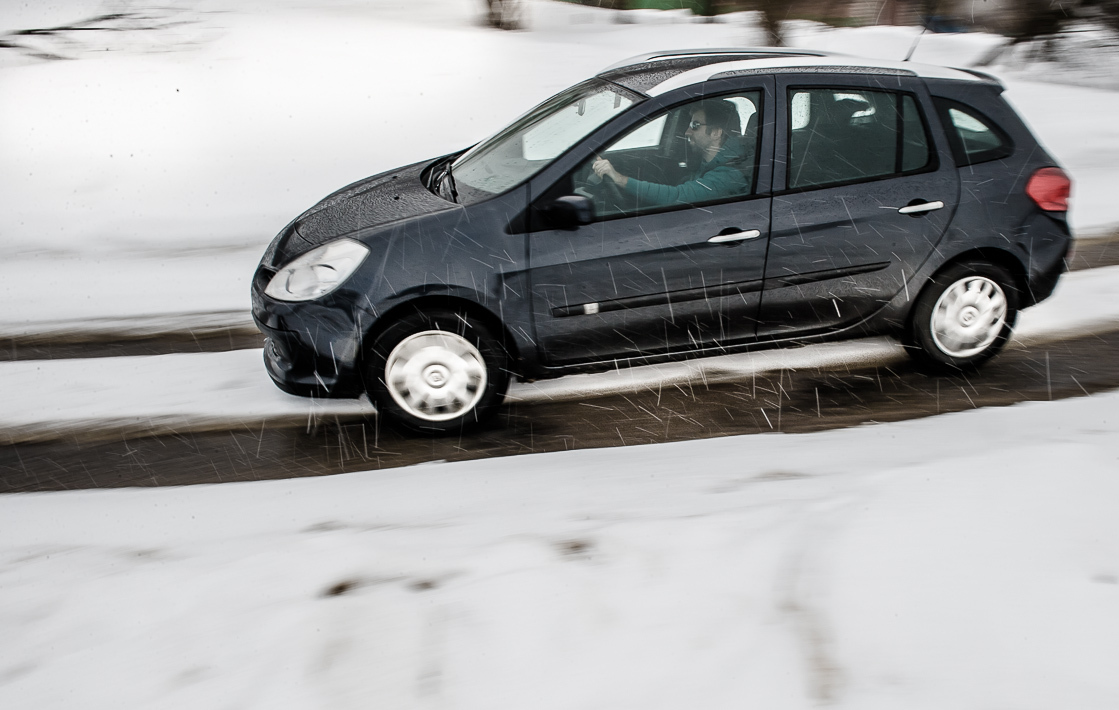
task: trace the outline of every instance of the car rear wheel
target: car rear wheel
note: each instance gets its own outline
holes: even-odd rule
[[[507,355],[500,343],[483,323],[465,313],[453,311],[414,312],[392,324],[378,337],[372,350],[367,372],[368,391],[380,415],[388,422],[416,432],[440,434],[454,433],[478,425],[494,413],[501,402],[508,386]]]
[[[920,295],[913,309],[909,336],[911,341],[907,350],[918,361],[936,370],[951,371],[974,369],[998,353],[1009,338],[1018,313],[1018,294],[1013,277],[1006,269],[996,264],[979,261],[969,261],[950,266],[935,277]]]

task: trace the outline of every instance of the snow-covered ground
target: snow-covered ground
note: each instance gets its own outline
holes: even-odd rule
[[[28,708],[725,708],[1119,707],[1119,524],[1111,508],[1119,489],[1119,395],[1109,394],[807,435],[770,435],[485,460],[311,479],[179,488],[0,495],[0,708]],[[529,31],[505,34],[478,26],[476,0],[284,2],[167,0],[155,30],[69,36],[37,47],[75,59],[45,62],[0,49],[0,335],[98,330],[144,332],[246,322],[250,269],[269,238],[301,209],[350,180],[472,143],[544,97],[627,55],[664,47],[741,45],[761,41],[749,14],[707,25],[679,13],[638,13],[639,23],[617,24],[613,13],[540,1],[529,2]],[[254,350],[226,354],[4,364],[0,369],[0,428],[96,426],[115,423],[314,416],[309,404],[271,389]],[[999,68],[1009,97],[1076,180],[1072,220],[1082,234],[1118,223],[1119,93],[1022,79],[1021,67]],[[579,396],[671,378],[738,376],[759,368],[898,357],[893,345],[870,341],[520,386],[519,398]],[[1051,302],[1026,313],[1018,336],[1028,343],[1117,323],[1119,275],[1106,269],[1069,276]],[[793,43],[877,56],[904,57],[915,33],[903,28],[832,31],[801,23]],[[135,2],[68,1],[0,4],[0,31],[55,25]],[[984,55],[997,39],[970,35],[922,38],[913,59],[960,65]]]
[[[1113,510],[1119,491],[1119,394],[1037,403],[810,435],[768,435],[495,459],[318,478],[227,485],[0,496],[0,706],[7,708],[461,708],[510,709],[849,708],[853,710],[988,708],[1105,710],[1119,706],[1119,520]]]

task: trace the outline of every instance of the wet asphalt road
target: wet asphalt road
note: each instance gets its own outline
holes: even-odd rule
[[[688,387],[672,386],[577,402],[517,404],[506,406],[498,421],[483,431],[459,438],[408,438],[379,428],[376,422],[345,424],[321,423],[313,432],[303,428],[258,429],[116,440],[93,443],[70,440],[0,447],[0,492],[55,490],[100,487],[177,485],[296,477],[539,452],[697,439],[738,434],[818,431],[875,422],[897,421],[980,407],[1080,396],[1119,387],[1119,331],[1025,349],[1009,349],[978,373],[965,377],[929,377],[905,362],[894,368],[782,371],[749,381]]]
[[[929,377],[905,362],[891,368],[780,371],[748,381],[688,387],[671,386],[582,401],[506,405],[497,421],[484,430],[460,438],[406,438],[376,422],[343,424],[320,421],[316,427],[254,429],[91,442],[72,439],[0,447],[0,493],[107,487],[179,485],[311,476],[448,461],[609,446],[621,446],[745,434],[819,431],[875,422],[897,421],[974,408],[1079,396],[1119,388],[1119,330],[1030,348],[1010,348],[979,372],[968,376]],[[208,351],[257,346],[259,340],[245,335],[219,334],[183,343],[159,339],[113,343],[16,343],[17,359],[64,357]],[[1083,245],[1070,259],[1073,269],[1119,264],[1119,238]]]

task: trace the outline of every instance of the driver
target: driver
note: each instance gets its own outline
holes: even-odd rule
[[[743,142],[740,138],[740,118],[736,107],[732,102],[720,99],[701,101],[693,111],[684,138],[700,152],[701,161],[683,183],[673,186],[649,182],[629,177],[618,172],[607,159],[599,158],[592,163],[593,172],[600,177],[608,177],[622,190],[637,197],[640,204],[657,206],[704,202],[750,193],[750,184],[742,169],[748,169]]]

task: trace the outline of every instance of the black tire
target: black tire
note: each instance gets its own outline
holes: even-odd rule
[[[391,324],[377,337],[366,360],[365,380],[368,393],[383,421],[413,432],[438,435],[457,433],[473,428],[493,416],[503,399],[509,383],[508,357],[500,342],[483,323],[468,314],[451,310],[432,310],[412,313]]]
[[[982,261],[966,261],[951,265],[935,276],[922,291],[912,309],[907,336],[907,352],[919,363],[936,372],[957,372],[975,369],[997,354],[1005,345],[1011,334],[1017,317],[1020,300],[1015,280],[1008,270],[998,264]]]

